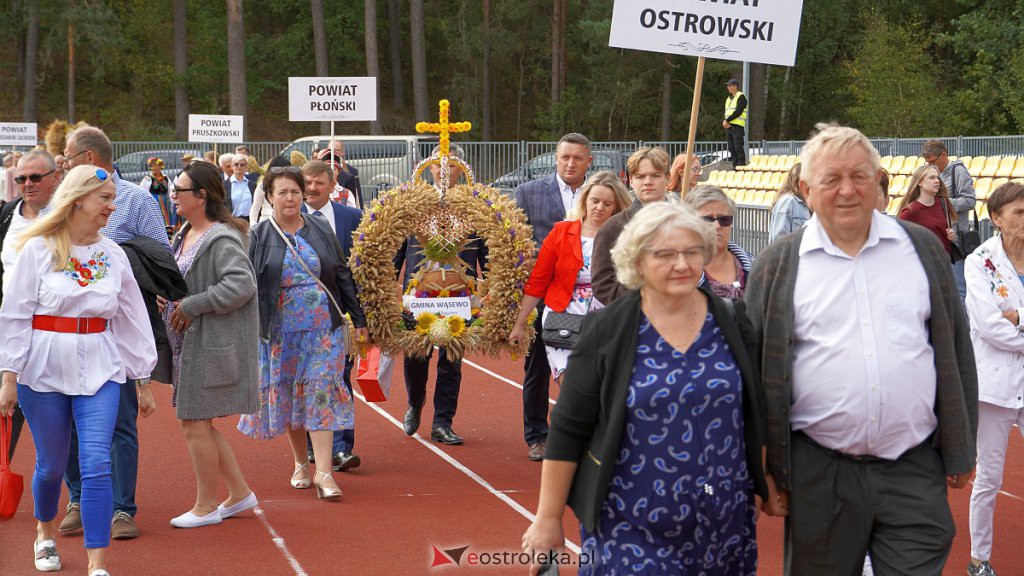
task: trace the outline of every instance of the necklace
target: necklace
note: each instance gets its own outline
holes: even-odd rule
[[[686,314],[685,318],[681,324],[679,332],[681,339],[676,339],[674,333],[672,338],[666,335],[669,330],[657,330],[663,339],[674,348],[680,352],[685,353],[697,338],[699,334],[698,317],[698,310],[701,306],[700,299],[695,296],[686,304]],[[655,317],[650,310],[649,305],[645,304],[642,307],[644,313],[652,324],[655,324]]]

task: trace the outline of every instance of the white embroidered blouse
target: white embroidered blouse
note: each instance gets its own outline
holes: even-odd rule
[[[147,310],[126,254],[116,243],[105,237],[88,246],[72,246],[72,256],[62,269],[54,270],[51,251],[42,238],[36,237],[25,243],[16,263],[0,309],[0,371],[18,374],[18,382],[38,392],[57,392],[69,395],[93,395],[108,381],[124,383],[127,379],[148,378],[157,362],[157,353]],[[105,332],[90,334],[59,333],[32,329],[33,315],[108,319]]]

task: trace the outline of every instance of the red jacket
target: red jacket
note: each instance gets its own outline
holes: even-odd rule
[[[563,312],[570,302],[578,275],[583,266],[581,235],[582,222],[578,220],[557,222],[544,241],[539,251],[536,262],[530,277],[524,289],[525,294],[543,299],[546,306],[556,312]]]

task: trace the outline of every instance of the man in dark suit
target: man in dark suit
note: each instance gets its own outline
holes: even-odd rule
[[[434,410],[431,438],[435,441],[449,445],[461,445],[464,441],[452,428],[452,422],[457,408],[462,372],[462,362],[449,359],[443,347],[439,353],[437,373],[433,402]],[[407,355],[404,360],[404,377],[409,404],[404,421],[404,429],[407,435],[414,435],[419,428],[422,409],[426,399],[426,387],[431,354],[423,359],[413,358]],[[398,272],[405,263],[403,288],[407,288],[409,281],[424,261],[421,244],[414,238],[408,238],[394,261]],[[467,247],[459,252],[459,258],[468,265],[466,273],[475,279],[487,266],[487,251],[484,242],[478,238],[472,238]],[[462,174],[461,168],[452,167],[449,177],[449,185],[454,185]],[[460,147],[451,145],[451,155],[463,159],[463,154]],[[440,181],[440,170],[438,166],[431,166],[435,183]],[[436,148],[432,154],[437,154]]]
[[[352,235],[360,223],[362,215],[360,210],[329,201],[330,192],[333,188],[334,176],[332,168],[329,164],[318,160],[307,162],[301,169],[306,183],[306,199],[301,211],[326,219],[338,238],[345,260],[349,258],[352,245]],[[335,470],[344,471],[358,467],[361,463],[359,456],[353,453],[354,441],[354,429],[333,432],[333,466]],[[353,390],[351,380],[351,371],[354,364],[353,356],[349,356],[346,361],[344,380],[351,396]],[[312,448],[309,444],[309,453],[312,454]]]
[[[533,237],[538,250],[554,224],[564,219],[574,203],[592,160],[590,141],[585,135],[570,132],[561,138],[556,149],[556,172],[545,177],[525,183],[517,188],[515,195],[516,202],[526,215],[528,222],[533,227]],[[534,340],[524,362],[523,406],[525,439],[529,448],[528,457],[534,461],[542,460],[545,452],[548,429],[549,386],[551,374],[541,333],[541,310],[540,306],[534,326],[538,336]]]

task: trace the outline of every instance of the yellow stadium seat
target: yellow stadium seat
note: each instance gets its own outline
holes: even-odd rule
[[[895,196],[898,197],[906,194],[907,179],[906,175],[895,175],[890,182],[889,192],[891,196]]]
[[[890,176],[894,176],[901,173],[902,167],[905,160],[905,156],[894,156],[891,162]]]
[[[999,171],[999,163],[1002,159],[997,156],[989,156],[985,163],[985,167],[981,169],[981,171],[976,174],[972,171],[971,175],[979,176],[983,177],[988,176],[994,177],[995,173]]]
[[[741,177],[738,178],[739,181],[738,186],[742,188],[748,189],[752,188],[751,182],[752,184],[753,173],[749,172],[744,172]]]
[[[773,189],[771,185],[775,173],[769,172],[762,172],[760,182],[760,188],[767,190]]]
[[[883,156],[880,160],[881,169],[882,168],[891,173],[891,163],[894,157],[890,156]]]
[[[721,184],[721,186],[733,187],[740,173],[733,171],[727,171],[725,174]]]
[[[987,162],[988,157],[984,156],[977,156],[972,159],[971,163],[968,167],[968,171],[975,177],[980,176]]]
[[[785,173],[792,169],[792,167],[799,163],[799,155],[790,155],[787,159],[784,169]]]
[[[768,157],[764,165],[764,169],[770,171],[774,171],[778,169],[779,161],[779,157],[774,155]]]
[[[706,183],[710,185],[718,185],[719,179],[721,175],[722,171],[718,170],[713,170],[709,172],[708,177]]]
[[[980,178],[975,181],[975,187],[976,197],[981,200],[987,199],[992,189],[993,180],[990,178]]]
[[[916,156],[908,156],[905,160],[902,168],[901,173],[908,175],[912,175],[914,171],[925,163],[922,157]]]
[[[1024,178],[1024,157],[1017,157],[1015,165],[1011,173],[1011,178]]]
[[[1010,180],[1007,178],[995,178],[992,180],[991,191],[993,192],[997,189],[1004,184],[1005,184]]]
[[[987,202],[981,204],[978,208],[978,218],[981,220],[985,220],[990,219],[989,211]]]
[[[892,215],[896,216],[896,211],[900,203],[900,199],[896,197],[890,197],[886,210],[886,213]]]
[[[959,158],[956,156],[948,156],[948,158],[949,162],[953,162],[957,160]]]
[[[995,174],[996,177],[1003,177],[1007,178],[1011,177],[1018,157],[1012,156],[1005,156],[1000,159],[998,167]]]
[[[768,157],[764,155],[756,155],[752,164],[752,169],[757,170],[764,170],[767,164]]]
[[[776,172],[772,174],[771,181],[769,187],[772,190],[779,190],[782,186],[786,176],[783,172]]]

